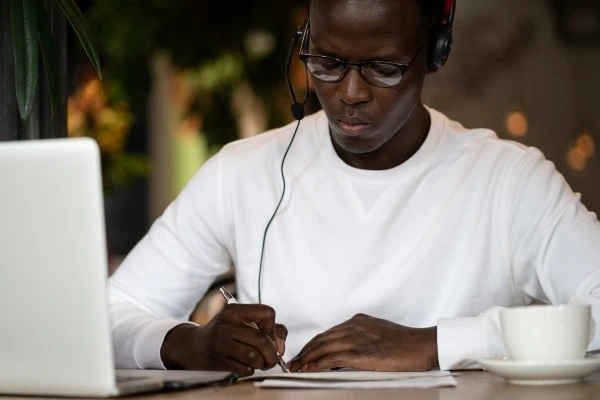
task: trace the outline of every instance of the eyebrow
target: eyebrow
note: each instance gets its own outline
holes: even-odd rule
[[[399,61],[400,58],[393,56],[387,56],[373,57],[361,60],[351,60],[341,56],[332,51],[328,51],[324,49],[317,46],[313,45],[309,41],[308,52],[316,55],[320,55],[332,57],[343,61],[360,62],[369,62],[378,61],[394,63],[399,64],[408,64],[410,56],[405,56],[406,61]],[[310,51],[312,46],[314,53]]]

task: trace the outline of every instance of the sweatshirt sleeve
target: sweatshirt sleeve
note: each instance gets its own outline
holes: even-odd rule
[[[507,231],[512,285],[524,305],[535,301],[551,304],[579,303],[592,305],[592,314],[597,325],[600,321],[600,224],[595,213],[588,211],[580,200],[580,195],[573,192],[563,177],[555,168],[538,150],[531,149],[515,167],[513,177],[508,186],[508,201],[504,215]],[[499,321],[500,307],[494,307],[475,317],[439,319],[438,324],[438,355],[441,369],[465,369],[480,368],[478,360],[507,354]],[[589,349],[600,349],[600,335],[597,330]]]
[[[144,237],[127,256],[109,281],[109,296],[115,363],[118,368],[164,368],[160,355],[160,348],[167,332],[176,325],[186,323],[195,306],[217,276],[227,271],[232,263],[225,239],[227,220],[225,216],[220,175],[219,154],[203,165],[176,199],[169,206]]]

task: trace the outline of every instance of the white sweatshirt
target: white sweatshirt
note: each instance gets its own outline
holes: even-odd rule
[[[262,278],[262,301],[277,310],[276,322],[285,324],[289,331],[284,359],[292,359],[311,338],[360,312],[412,327],[437,326],[440,369],[479,368],[478,359],[506,354],[499,323],[499,307],[530,304],[534,299],[549,303],[582,302],[592,304],[595,320],[600,322],[600,222],[582,204],[553,165],[536,149],[500,139],[491,131],[482,129],[468,130],[431,109],[431,130],[419,151],[399,167],[382,171],[359,170],[345,164],[334,151],[323,111],[304,119],[284,165],[287,187],[283,203],[267,234]],[[264,230],[282,191],[280,164],[296,124],[228,144],[202,167],[109,280],[117,367],[126,368],[164,368],[159,353],[166,332],[187,318],[216,276],[235,266],[239,302],[252,304],[258,301],[259,258]],[[599,333],[589,348],[600,348]]]

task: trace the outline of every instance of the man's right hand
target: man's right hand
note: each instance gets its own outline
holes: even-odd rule
[[[285,350],[286,327],[280,324],[275,324],[275,312],[271,307],[255,304],[231,304],[224,307],[207,325],[199,326],[188,324],[179,325],[170,330],[165,337],[160,352],[161,358],[165,366],[169,369],[212,370],[225,370],[234,372],[240,377],[252,375],[255,369],[269,369],[277,364],[277,351],[282,355]],[[260,328],[258,330],[248,325],[252,321]]]

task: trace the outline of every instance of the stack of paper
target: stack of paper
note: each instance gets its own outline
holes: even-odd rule
[[[289,374],[273,369],[268,371],[256,371],[254,375],[239,380],[256,380],[255,385],[262,388],[323,388],[356,389],[401,388],[420,388],[453,387],[457,386],[457,382],[448,371],[408,372],[382,372],[347,370],[342,370],[308,373],[297,372]]]

